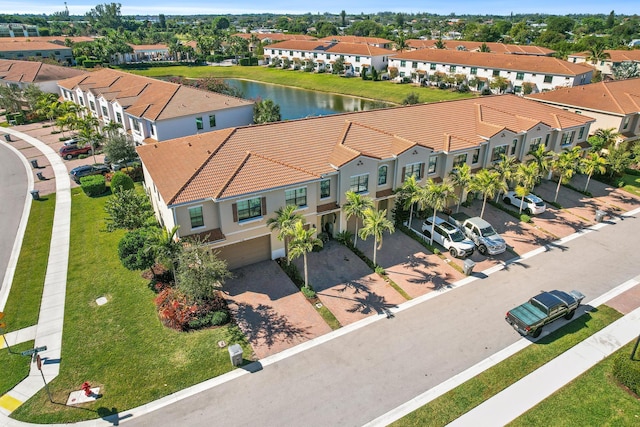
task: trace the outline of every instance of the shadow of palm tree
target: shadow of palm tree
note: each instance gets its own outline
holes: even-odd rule
[[[352,313],[361,313],[366,315],[374,312],[378,314],[387,314],[391,308],[397,307],[396,304],[387,303],[384,297],[367,291],[367,295],[363,297],[358,297],[354,299],[354,305],[346,311]]]
[[[236,308],[232,308],[233,315],[237,324],[242,330],[252,344],[260,341],[270,347],[276,342],[284,341],[289,343],[300,338],[311,337],[308,327],[304,328],[298,327],[289,322],[286,316],[279,314],[270,306],[262,304],[255,306],[244,303],[239,303]]]
[[[348,290],[348,289],[352,289],[354,294],[358,294],[366,292],[370,294],[370,287],[365,284],[357,280],[348,281],[344,282],[342,287],[337,287],[335,291],[342,293]]]

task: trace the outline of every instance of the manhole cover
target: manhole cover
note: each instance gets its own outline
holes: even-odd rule
[[[323,304],[321,303],[316,303],[315,306],[317,306],[315,307],[319,309],[322,308]]]
[[[219,341],[217,342],[219,343],[217,343],[220,348],[224,348],[226,346],[226,342],[223,340]]]

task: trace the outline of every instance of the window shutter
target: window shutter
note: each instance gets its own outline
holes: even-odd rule
[[[266,202],[266,197],[262,197],[261,202],[261,213],[264,217],[267,213]]]
[[[424,175],[425,171],[425,163],[421,163],[420,176],[421,179],[424,178],[425,174]]]
[[[401,182],[404,182],[405,180],[406,167],[404,167],[402,168],[401,177]]]
[[[232,207],[233,221],[236,222],[238,222],[238,218],[237,205],[238,204],[234,203],[233,202]]]

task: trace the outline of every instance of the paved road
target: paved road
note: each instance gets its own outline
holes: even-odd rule
[[[295,426],[360,426],[409,400],[520,339],[519,335],[504,322],[504,313],[541,289],[580,289],[588,301],[640,274],[640,251],[624,249],[635,247],[640,230],[640,221],[633,216],[620,222],[583,236],[489,276],[398,313],[393,319],[384,319],[366,327],[268,366],[261,371],[241,377],[143,416],[132,417],[122,422],[132,426],[172,425]]]
[[[2,231],[3,235],[0,241],[0,288],[5,274],[24,207],[25,197],[31,197],[28,193],[28,188],[26,171],[24,165],[14,152],[0,143],[0,224],[2,224]]]

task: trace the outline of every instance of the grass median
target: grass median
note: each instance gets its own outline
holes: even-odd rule
[[[605,305],[583,315],[500,363],[492,367],[392,424],[396,427],[403,426],[444,426],[480,404],[564,352],[615,321],[622,316],[619,312]],[[598,423],[585,425],[601,425]]]
[[[0,375],[0,397],[6,393],[28,376],[30,369],[31,357],[21,356],[20,352],[34,348],[34,340],[12,346],[9,348],[5,347],[0,350],[0,365],[2,368],[2,375]],[[1,341],[0,343],[4,345],[4,341]]]
[[[411,93],[418,93],[420,103],[470,98],[477,95],[470,93],[460,93],[428,87],[420,87],[409,84],[400,84],[387,81],[372,81],[354,77],[348,78],[326,73],[309,73],[298,71],[264,67],[252,67],[234,66],[230,67],[214,66],[171,66],[167,67],[152,67],[145,69],[129,69],[125,71],[150,77],[157,77],[180,76],[188,78],[199,78],[206,77],[246,79],[324,92],[341,94],[399,104]]]
[[[42,390],[11,415],[18,420],[40,423],[64,423],[102,417],[141,405],[232,370],[227,349],[216,345],[220,340],[242,344],[246,356],[251,350],[239,329],[233,325],[186,333],[178,332],[164,327],[158,319],[153,299],[155,295],[138,271],[130,271],[121,266],[117,253],[117,244],[124,232],[105,232],[104,206],[108,197],[88,198],[77,188],[72,193],[72,207],[69,270],[67,286],[60,375],[49,384],[56,405],[49,403],[46,392]],[[75,407],[64,406],[70,392],[79,390],[84,381],[100,388],[101,399]],[[108,303],[99,307],[94,300],[101,296],[107,297]]]

